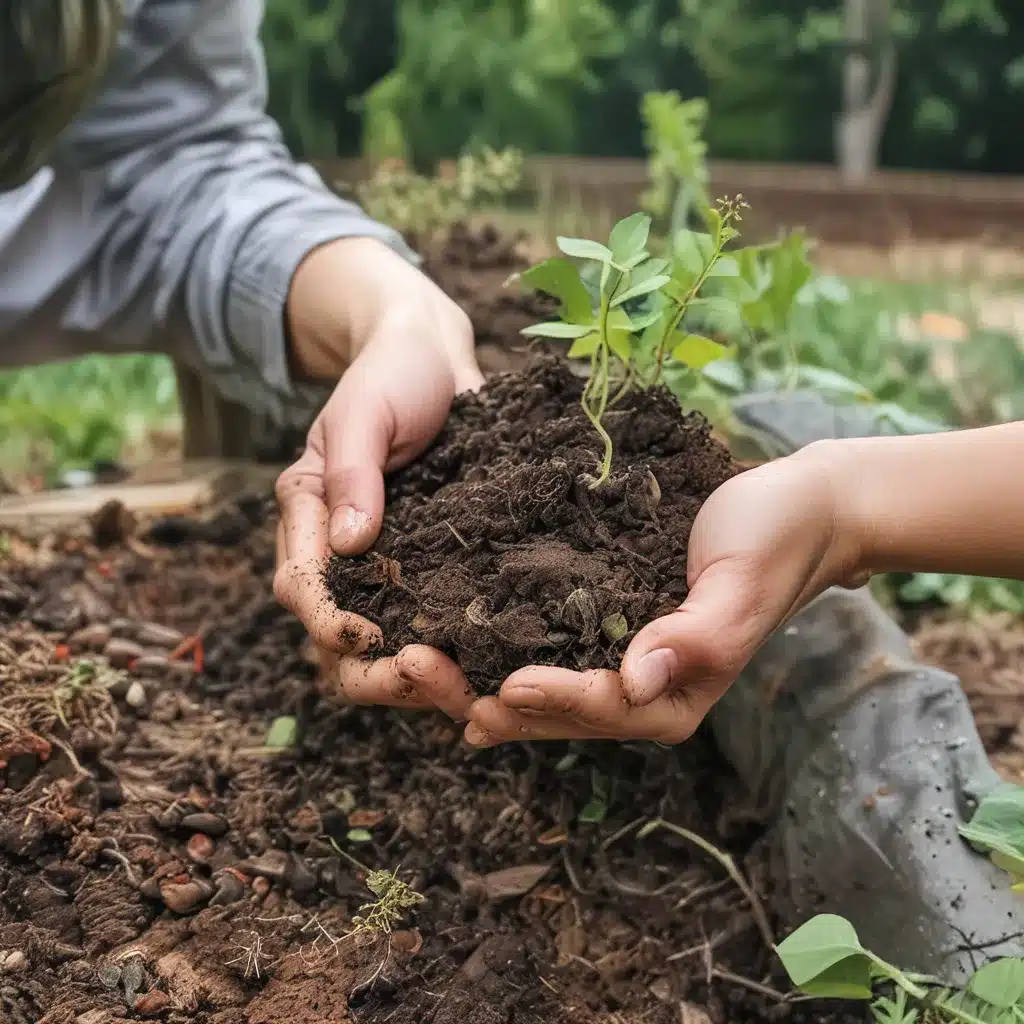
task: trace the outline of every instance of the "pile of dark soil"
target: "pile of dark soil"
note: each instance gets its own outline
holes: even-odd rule
[[[333,558],[327,569],[327,583],[339,607],[358,612],[381,626],[389,654],[409,643],[428,643],[458,660],[478,694],[495,692],[508,673],[530,664],[549,664],[576,669],[617,667],[630,640],[644,624],[678,606],[686,596],[686,556],[691,526],[704,499],[738,470],[725,447],[712,438],[709,423],[698,414],[682,417],[677,400],[665,389],[631,393],[605,419],[616,451],[611,478],[592,490],[602,443],[579,403],[583,385],[560,360],[543,356],[526,372],[496,376],[480,394],[460,398],[438,443],[423,457],[391,478],[383,534],[370,555],[355,559]]]

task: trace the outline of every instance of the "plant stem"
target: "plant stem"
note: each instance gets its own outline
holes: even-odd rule
[[[771,950],[775,948],[774,935],[768,918],[760,899],[740,870],[731,856],[690,830],[662,819],[656,819],[642,829],[643,835],[649,835],[658,828],[664,828],[696,846],[713,858],[722,866],[747,900],[751,908],[755,922],[767,947]]]
[[[591,490],[603,485],[610,475],[613,455],[613,442],[602,421],[609,404],[610,383],[609,378],[609,363],[608,322],[612,300],[623,276],[621,272],[616,271],[617,276],[608,293],[602,295],[600,317],[598,330],[599,344],[592,358],[592,373],[583,394],[582,403],[584,411],[601,437],[604,445],[604,451],[597,479],[591,486]],[[597,398],[595,409],[594,405],[595,392]]]

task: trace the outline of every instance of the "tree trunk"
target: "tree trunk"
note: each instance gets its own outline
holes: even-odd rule
[[[872,12],[872,0],[844,0],[846,41],[849,48],[843,68],[843,111],[836,121],[836,155],[841,176],[845,183],[857,184],[865,182],[877,168],[881,141],[892,104],[896,81],[897,51],[889,30],[891,0],[878,0]],[[879,33],[883,33],[884,41],[878,50],[872,44],[872,38],[878,38]],[[872,57],[879,53],[877,73],[873,74]]]

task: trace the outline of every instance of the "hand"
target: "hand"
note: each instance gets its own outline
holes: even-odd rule
[[[846,519],[838,485],[844,465],[828,441],[739,475],[718,489],[702,507],[691,533],[688,555],[689,596],[677,611],[644,627],[631,642],[619,671],[578,672],[530,666],[507,678],[497,698],[480,699],[471,709],[465,739],[476,747],[514,740],[584,738],[647,739],[673,744],[687,739],[770,634],[829,585],[859,586],[865,583],[855,531]]]
[[[333,553],[352,556],[370,549],[380,530],[385,503],[384,474],[412,460],[428,446],[443,425],[456,392],[478,388],[484,382],[474,358],[472,326],[464,313],[425,276],[382,244],[370,239],[349,239],[315,250],[297,272],[289,298],[288,313],[293,357],[299,372],[308,377],[341,379],[310,430],[303,455],[278,479],[277,496],[281,511],[275,593],[279,600],[304,622],[318,650],[324,693],[345,702],[439,708],[456,718],[464,718],[472,698],[460,669],[437,651],[423,646],[409,647],[393,657],[373,660],[362,656],[381,643],[380,631],[365,619],[336,609],[322,580],[323,563]]]

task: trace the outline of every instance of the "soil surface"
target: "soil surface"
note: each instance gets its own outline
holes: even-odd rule
[[[339,607],[357,612],[381,626],[388,654],[410,643],[430,644],[455,658],[478,694],[495,692],[511,671],[535,663],[578,669],[617,667],[629,641],[644,624],[678,606],[686,595],[686,560],[691,525],[704,499],[738,470],[725,447],[712,438],[709,423],[697,413],[682,417],[677,400],[666,390],[630,393],[605,419],[616,452],[609,480],[592,490],[602,442],[579,404],[583,383],[554,357],[544,357],[527,372],[499,375],[479,394],[460,398],[438,442],[425,456],[392,477],[381,539],[365,558],[333,558],[327,568],[327,583]]]
[[[357,1021],[405,1024],[610,1024],[841,1020],[820,1008],[782,1003],[785,984],[742,895],[716,863],[666,831],[639,838],[642,824],[658,816],[695,830],[734,854],[769,908],[757,831],[743,812],[743,796],[705,735],[675,750],[637,744],[519,745],[477,753],[461,745],[458,728],[441,717],[323,705],[315,698],[300,625],[276,606],[271,592],[273,521],[255,501],[189,533],[178,519],[101,549],[88,537],[10,543],[0,586],[0,1020],[87,1024],[148,1018],[233,1024]],[[366,872],[337,852],[331,840],[368,868],[394,872],[426,900],[404,911],[391,936],[352,933],[358,908],[373,901]],[[298,744],[286,753],[268,752],[263,738],[280,715],[299,719]]]

